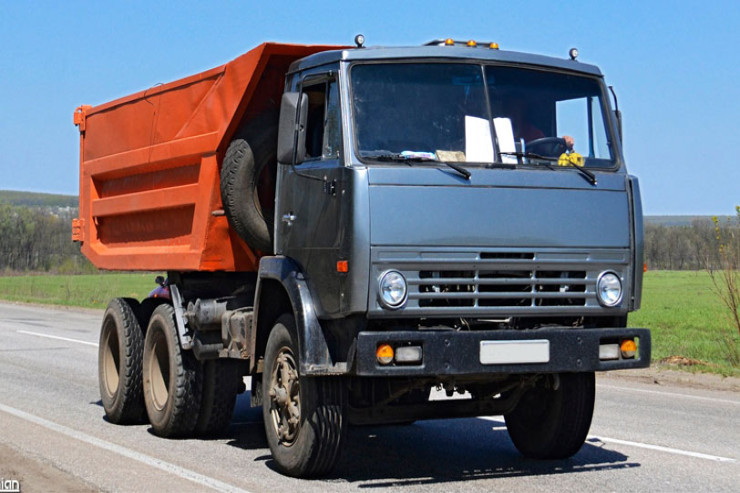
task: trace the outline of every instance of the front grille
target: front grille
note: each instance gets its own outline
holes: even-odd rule
[[[566,306],[585,305],[586,297],[586,271],[570,271],[506,270],[500,268],[493,270],[447,271],[420,271],[417,279],[408,279],[409,285],[419,287],[411,297],[418,297],[420,307],[478,306],[483,307]]]
[[[386,270],[394,269],[403,273],[407,280],[409,289],[408,302],[396,315],[409,316],[547,315],[584,313],[604,310],[596,300],[596,280],[603,270],[614,270],[627,280],[629,251],[624,249],[566,251],[554,249],[538,251],[413,251],[408,249],[377,251],[373,253],[373,269],[376,277]],[[382,308],[371,300],[370,312],[382,313]]]

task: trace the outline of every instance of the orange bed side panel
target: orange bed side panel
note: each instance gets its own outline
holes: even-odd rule
[[[260,253],[252,250],[231,229],[222,211],[219,186],[220,160],[240,122],[268,110],[277,109],[283,89],[285,74],[291,62],[314,53],[340,47],[265,43],[224,65],[177,81],[162,85],[94,107],[82,106],[75,111],[74,120],[80,131],[80,219],[75,222],[74,239],[82,242],[82,251],[98,268],[120,270],[251,271],[257,270]]]

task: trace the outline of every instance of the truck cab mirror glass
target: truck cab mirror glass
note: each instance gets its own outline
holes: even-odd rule
[[[277,158],[279,163],[287,164],[300,163],[305,158],[305,140],[306,122],[308,110],[308,97],[304,94],[296,92],[283,93],[282,98],[279,123]],[[296,129],[298,133],[296,140]]]

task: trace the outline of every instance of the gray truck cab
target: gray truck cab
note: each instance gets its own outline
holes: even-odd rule
[[[623,327],[628,312],[639,308],[643,260],[642,222],[638,182],[625,171],[617,122],[599,69],[573,60],[454,45],[405,48],[370,48],[319,53],[295,63],[288,74],[280,131],[275,237],[276,253],[293,259],[305,274],[317,318],[327,320],[359,316],[366,327],[385,330],[390,326],[412,330],[443,325],[455,330],[496,329],[534,329],[556,325],[571,327]],[[557,161],[567,152],[582,155],[582,166]],[[564,134],[575,140],[572,150],[564,144]]]
[[[551,459],[572,456],[585,441],[594,407],[594,372],[650,365],[650,330],[627,328],[627,314],[640,306],[643,265],[643,227],[638,181],[626,171],[621,145],[619,113],[612,108],[600,69],[574,60],[503,51],[492,45],[469,46],[447,41],[409,48],[360,48],[318,53],[293,63],[287,76],[280,117],[274,238],[276,256],[261,259],[259,281],[279,280],[291,294],[299,354],[292,366],[308,381],[341,381],[342,406],[343,414],[350,423],[406,422],[427,418],[504,414],[514,444],[526,456]],[[272,388],[270,406],[277,437],[298,432],[290,424],[292,409],[281,396],[281,359],[265,357],[263,384]],[[468,399],[434,402],[427,399],[433,387]],[[275,456],[294,443],[279,437],[269,444]]]

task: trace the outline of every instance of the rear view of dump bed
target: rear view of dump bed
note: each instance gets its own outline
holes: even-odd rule
[[[265,43],[224,65],[183,79],[162,85],[94,107],[82,106],[75,111],[74,120],[80,131],[80,216],[73,226],[73,239],[82,243],[82,252],[99,268],[120,270],[253,271],[257,269],[260,253],[251,248],[233,231],[224,215],[219,190],[219,172],[225,151],[232,137],[245,122],[279,106],[286,71],[292,61],[333,47]]]

